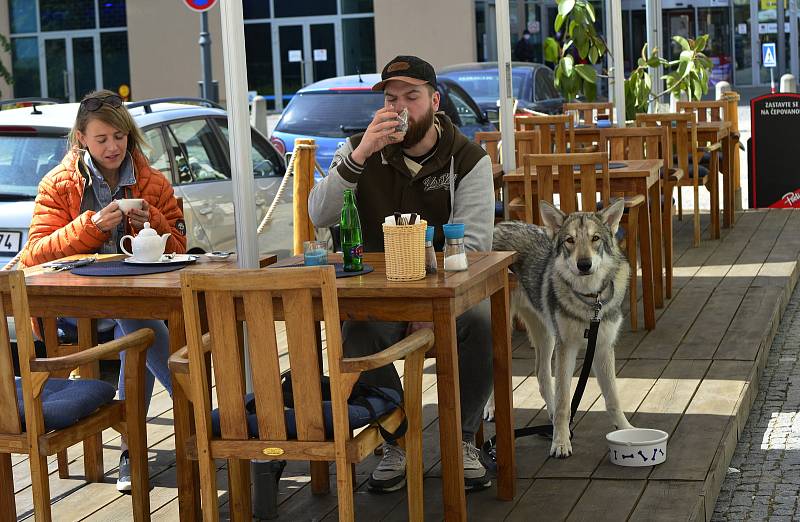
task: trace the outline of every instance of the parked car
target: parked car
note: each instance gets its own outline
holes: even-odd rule
[[[562,112],[563,98],[555,87],[553,71],[547,65],[525,62],[512,62],[512,87],[514,95],[518,100],[518,111],[526,109],[549,114],[556,114]],[[448,78],[458,83],[477,103],[482,111],[493,121],[497,120],[499,96],[499,84],[497,62],[473,62],[444,67],[436,73],[441,78]]]
[[[149,146],[144,152],[152,166],[161,171],[173,185],[176,197],[182,197],[187,233],[188,252],[197,253],[235,249],[235,228],[226,112],[219,108],[151,100],[126,105],[140,127]],[[26,243],[38,185],[43,176],[60,162],[67,148],[66,136],[75,119],[79,103],[40,105],[0,111],[0,268],[12,259]],[[272,202],[286,169],[284,159],[261,133],[252,128],[251,134],[255,189],[256,218],[261,219]],[[272,223],[259,238],[259,252],[287,256],[292,248],[292,190],[287,190],[273,215]]]
[[[376,111],[384,105],[383,93],[372,91],[371,87],[380,80],[380,74],[365,74],[339,77],[320,81],[300,89],[284,111],[270,139],[277,149],[291,154],[296,138],[313,138],[318,146],[317,159],[322,169],[327,171],[336,150],[349,136],[364,131],[372,120]],[[472,138],[475,132],[496,130],[469,95],[454,81],[444,78],[439,78],[436,86],[441,96],[440,107],[464,134]]]

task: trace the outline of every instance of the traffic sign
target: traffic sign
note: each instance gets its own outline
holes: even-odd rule
[[[762,43],[762,65],[767,68],[774,68],[777,66],[776,53],[776,43]]]
[[[208,10],[216,4],[216,0],[183,0],[188,7],[194,11],[199,12],[203,12]]]

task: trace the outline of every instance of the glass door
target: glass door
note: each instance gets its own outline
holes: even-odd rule
[[[281,87],[280,97],[276,91],[276,104],[282,100],[282,105],[275,107],[280,110],[297,90],[316,81],[337,76],[343,68],[339,63],[338,56],[341,45],[341,36],[336,22],[307,22],[296,24],[275,24],[273,28],[273,48],[280,50],[273,60],[273,70],[276,85]]]
[[[733,63],[731,46],[732,32],[729,8],[698,8],[698,35],[708,34],[709,38],[705,53],[712,61],[713,67],[711,72],[709,89],[713,90],[718,82],[723,81],[731,83],[733,79]]]
[[[42,51],[44,56],[46,96],[70,102],[78,101],[86,94],[98,88],[95,49],[95,38],[91,36],[76,36],[72,37],[49,38],[43,39]]]
[[[680,46],[672,40],[672,36],[681,36],[687,38],[695,38],[695,27],[694,10],[680,10],[676,9],[674,10],[665,10],[662,15],[664,28],[664,58],[670,61],[678,59],[682,50]]]

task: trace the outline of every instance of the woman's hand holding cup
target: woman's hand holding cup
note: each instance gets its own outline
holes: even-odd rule
[[[124,215],[117,202],[118,201],[112,201],[111,203],[93,215],[91,219],[96,226],[103,232],[109,232],[119,225],[122,220]]]
[[[146,200],[142,200],[141,209],[133,208],[126,213],[130,224],[136,233],[144,227],[144,222],[150,221],[149,212],[150,206]]]

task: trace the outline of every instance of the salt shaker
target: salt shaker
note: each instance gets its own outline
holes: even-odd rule
[[[433,274],[437,273],[437,261],[435,251],[433,246],[434,226],[427,226],[425,237],[425,264],[426,274]]]
[[[468,269],[468,264],[466,252],[464,244],[464,224],[445,224],[443,227],[446,241],[444,252],[444,271],[462,271]]]

